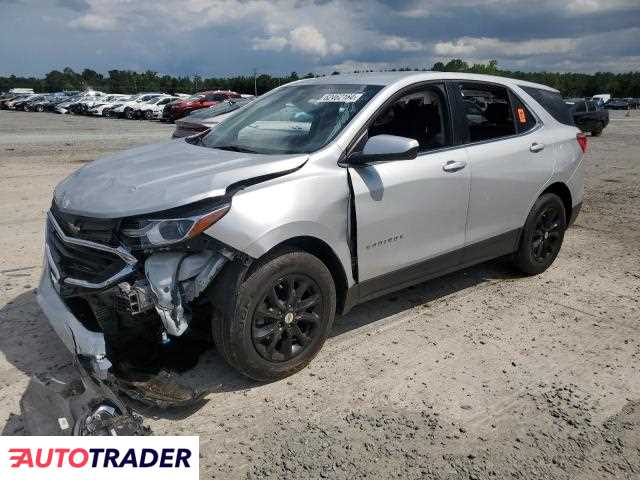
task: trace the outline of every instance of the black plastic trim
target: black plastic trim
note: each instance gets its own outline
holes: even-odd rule
[[[343,315],[356,305],[380,296],[454,272],[483,262],[511,254],[517,250],[522,230],[519,228],[491,238],[442,255],[432,259],[377,277],[358,283],[349,289],[347,293]]]

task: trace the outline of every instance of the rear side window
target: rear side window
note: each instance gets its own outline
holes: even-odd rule
[[[518,134],[522,134],[534,128],[537,122],[535,117],[523,102],[512,92],[510,92],[511,101],[513,108],[513,115],[514,113],[516,127]]]
[[[464,106],[464,112],[468,126],[470,142],[474,142],[490,140],[514,135],[517,133],[514,118],[514,111],[510,102],[510,96],[508,91],[505,87],[480,83],[460,83],[459,87]],[[526,122],[527,111],[522,110]]]
[[[520,86],[523,90],[537,101],[553,118],[559,122],[567,125],[574,126],[574,121],[569,107],[563,100],[559,92],[557,92],[525,86]]]

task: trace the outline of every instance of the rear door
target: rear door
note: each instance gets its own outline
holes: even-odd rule
[[[467,233],[467,246],[464,259],[465,263],[498,256],[513,251],[519,235],[519,231],[534,199],[553,172],[554,158],[548,152],[540,122],[522,100],[509,89],[501,85],[481,82],[458,82],[456,91],[467,131],[466,148],[471,179]]]
[[[444,84],[430,84],[414,88],[390,101],[374,118],[359,146],[363,146],[367,138],[381,134],[398,135],[418,140],[421,149],[416,159],[393,161],[349,168],[354,197],[357,222],[357,248],[359,281],[384,278],[397,285],[459,263],[461,255],[460,250],[464,245],[470,178],[465,149],[455,147],[452,134],[450,109]],[[385,289],[384,282],[369,283],[371,292],[361,292],[366,296]]]

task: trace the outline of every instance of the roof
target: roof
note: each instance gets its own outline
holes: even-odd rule
[[[471,80],[500,83],[501,84],[514,86],[527,86],[557,92],[554,88],[545,85],[507,77],[466,73],[452,72],[442,72],[430,71],[418,72],[404,71],[402,72],[389,72],[363,73],[332,75],[310,79],[305,79],[294,83],[299,84],[359,84],[387,86],[399,82],[405,82],[409,80],[416,82],[434,80]]]

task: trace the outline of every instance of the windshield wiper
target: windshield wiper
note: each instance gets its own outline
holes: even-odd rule
[[[247,148],[235,145],[227,145],[225,146],[214,146],[213,148],[224,150],[239,152],[246,153],[259,153],[255,151]]]

